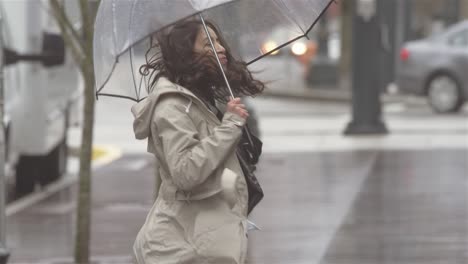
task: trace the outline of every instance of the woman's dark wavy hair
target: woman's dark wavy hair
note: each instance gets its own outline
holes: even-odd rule
[[[140,67],[140,72],[143,76],[148,77],[148,92],[149,94],[160,77],[166,77],[172,82],[182,86],[190,90],[195,94],[211,101],[216,100],[224,102],[228,101],[230,94],[226,87],[225,81],[223,77],[220,69],[213,55],[201,54],[196,54],[193,50],[197,35],[203,29],[203,25],[201,21],[193,20],[187,20],[178,23],[171,27],[159,32],[152,37],[150,47],[146,53],[146,63]],[[238,60],[234,58],[229,47],[217,28],[212,22],[207,21],[206,23],[217,35],[220,43],[225,49],[228,62],[225,71],[228,80],[235,96],[254,96],[260,93],[264,90],[265,86],[263,82],[254,79],[245,62]]]

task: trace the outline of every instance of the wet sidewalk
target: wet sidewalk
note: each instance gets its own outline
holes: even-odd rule
[[[134,238],[145,218],[147,212],[151,206],[154,193],[153,158],[149,155],[140,155],[121,158],[108,165],[94,171],[92,191],[93,195],[92,200],[91,255],[95,263],[105,264],[131,263],[131,249]],[[70,263],[73,254],[77,185],[73,184],[69,187],[28,208],[9,217],[7,225],[7,241],[11,254],[9,263],[42,263],[47,264]]]
[[[360,151],[305,153],[265,153],[257,173],[267,195],[251,217],[263,230],[251,233],[249,237],[249,264],[300,264],[304,263],[341,264],[388,264],[467,263],[468,229],[467,179],[468,153],[467,149],[451,150],[435,150],[420,151]],[[107,166],[96,170],[93,179],[93,205],[91,254],[95,263],[131,263],[131,245],[152,203],[154,182],[152,157],[148,155],[127,155]],[[37,263],[50,264],[67,263],[73,254],[74,221],[76,186],[68,188],[35,205],[8,218],[8,244],[12,254],[9,263]]]
[[[263,231],[250,235],[250,263],[279,264],[283,263],[358,264],[422,264],[433,263],[458,264],[467,263],[468,227],[467,186],[468,150],[426,150],[422,151],[358,151],[309,154],[291,154],[286,157],[279,155],[264,163],[262,169],[267,168],[272,173],[263,175],[261,179],[267,195],[263,203],[255,213],[255,220],[263,227]]]

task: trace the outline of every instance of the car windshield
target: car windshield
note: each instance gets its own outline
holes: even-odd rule
[[[457,24],[448,28],[436,36],[436,39],[440,39],[446,41],[450,41],[455,38],[459,36],[464,34],[468,28],[467,26],[468,24],[466,23],[462,23],[464,24]]]
[[[426,39],[432,41],[436,41],[440,40],[444,38],[445,32],[438,32],[433,34],[432,34],[427,37]]]
[[[460,23],[451,26],[441,31],[437,32],[434,33],[426,37],[425,40],[433,42],[446,42],[453,38],[455,34],[456,35],[468,28],[466,23],[460,24]]]

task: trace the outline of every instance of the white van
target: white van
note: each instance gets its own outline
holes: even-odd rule
[[[0,10],[2,17],[3,41],[0,45],[3,52],[4,90],[5,102],[3,123],[6,130],[6,160],[7,182],[15,186],[16,194],[20,196],[32,192],[38,184],[44,185],[58,179],[66,171],[67,152],[67,130],[69,126],[79,124],[80,118],[83,86],[78,70],[73,61],[71,54],[65,51],[64,43],[54,19],[50,14],[47,0],[0,0]]]

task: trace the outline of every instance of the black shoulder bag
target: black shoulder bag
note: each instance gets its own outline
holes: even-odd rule
[[[247,125],[246,125],[243,130],[242,136],[237,149],[237,156],[244,174],[248,189],[248,193],[249,197],[248,202],[248,215],[252,211],[255,206],[261,201],[264,196],[263,191],[254,173],[256,169],[256,165],[262,152],[262,141],[252,134],[249,129]]]

